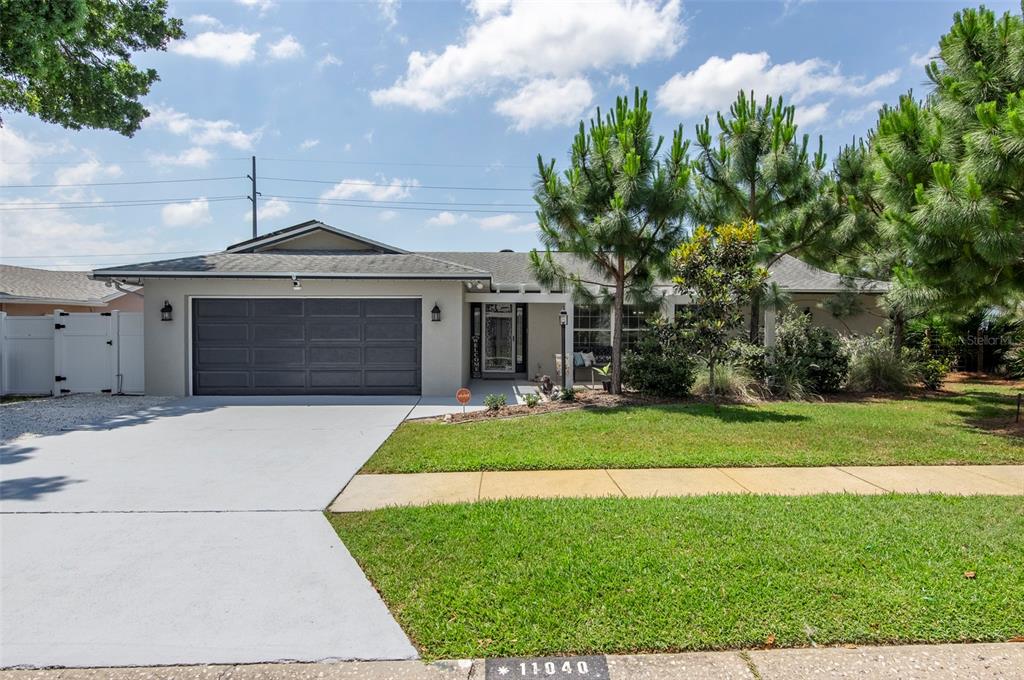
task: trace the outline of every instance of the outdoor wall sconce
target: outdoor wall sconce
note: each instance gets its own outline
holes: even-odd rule
[[[292,273],[292,285],[294,291],[301,291],[302,287],[301,283],[296,275]]]
[[[436,302],[431,311],[431,318],[432,322],[441,322],[441,310]]]
[[[562,327],[566,327],[568,317],[567,310],[564,308],[559,311],[559,322]]]
[[[162,321],[172,321],[173,317],[172,315],[173,309],[169,301],[165,300],[164,305],[160,308],[161,318]]]

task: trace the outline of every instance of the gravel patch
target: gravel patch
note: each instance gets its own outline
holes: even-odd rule
[[[93,427],[101,429],[115,419],[122,423],[128,416],[162,405],[174,397],[107,395],[96,394],[75,394],[59,397],[49,397],[9,403],[0,405],[0,443],[20,438],[56,434],[63,431]]]

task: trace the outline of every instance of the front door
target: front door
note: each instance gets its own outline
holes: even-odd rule
[[[514,305],[510,303],[485,303],[483,311],[484,322],[483,353],[483,372],[488,373],[514,373],[516,369],[516,327],[514,311]]]

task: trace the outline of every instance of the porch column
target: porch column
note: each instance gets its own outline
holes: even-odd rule
[[[574,351],[573,337],[574,317],[574,302],[570,299],[565,302],[564,307],[567,313],[567,323],[565,328],[566,338],[566,353],[565,362],[567,365],[563,367],[563,386],[568,387],[572,387],[574,383],[574,376],[575,370],[573,357]]]
[[[769,308],[764,310],[764,343],[766,347],[771,347],[775,345],[776,337],[776,312],[774,308]]]

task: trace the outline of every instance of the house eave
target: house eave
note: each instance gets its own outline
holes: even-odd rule
[[[115,270],[102,270],[93,272],[93,277],[97,279],[113,279],[130,278],[134,279],[157,278],[181,278],[185,279],[198,278],[249,278],[290,279],[294,277],[308,279],[373,279],[386,280],[390,279],[435,280],[489,280],[489,275],[473,273],[430,274],[420,273],[341,273],[292,271],[286,272],[230,272]]]

